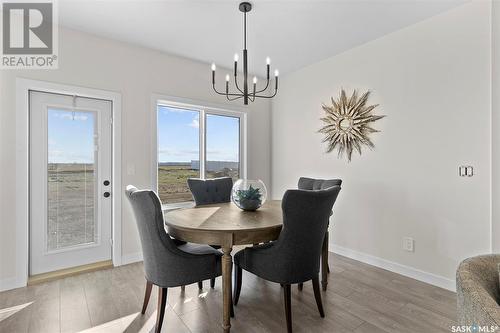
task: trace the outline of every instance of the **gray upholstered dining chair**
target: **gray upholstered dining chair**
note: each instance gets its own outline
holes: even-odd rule
[[[230,202],[231,198],[231,193],[233,182],[232,178],[228,177],[223,177],[219,178],[209,179],[188,178],[187,183],[195,202],[196,206],[211,204]],[[211,279],[210,284],[211,288],[215,288],[215,279]],[[203,283],[199,281],[199,289],[203,289]],[[218,246],[211,246],[216,249],[221,248]]]
[[[342,186],[342,179],[317,179],[305,177],[300,177],[298,183],[298,189],[309,190],[322,190],[334,186]],[[329,236],[329,232],[327,228],[323,242],[322,250],[321,265],[321,271],[322,277],[321,279],[322,289],[325,290],[327,289],[329,268],[328,260]],[[298,285],[299,290],[302,290],[303,286],[302,283]]]
[[[163,320],[167,297],[167,288],[172,287],[182,286],[207,279],[213,279],[221,274],[221,253],[208,246],[189,243],[177,245],[164,229],[163,213],[160,200],[155,192],[150,190],[139,190],[129,184],[126,189],[126,194],[131,204],[135,217],[139,232],[143,254],[146,283],[145,295],[141,314],[145,313],[150,297],[152,286],[155,285],[159,287],[157,315],[155,332],[160,332]]]
[[[340,190],[340,186],[336,186],[323,190],[314,191],[302,190],[287,190],[282,200],[283,222],[283,228],[278,239],[272,242],[246,248],[236,253],[234,257],[235,268],[234,273],[235,284],[233,305],[237,305],[241,289],[243,269],[252,273],[266,280],[282,284],[284,288],[284,298],[287,327],[288,332],[292,332],[291,303],[291,284],[301,283],[311,280],[317,305],[320,315],[324,317],[319,281],[319,264],[323,237],[328,225],[328,218]]]
[[[188,186],[193,196],[196,206],[219,203],[230,202],[231,198],[231,192],[233,184],[232,178],[228,177],[220,177],[222,178],[208,179],[204,179],[190,178],[187,180]]]

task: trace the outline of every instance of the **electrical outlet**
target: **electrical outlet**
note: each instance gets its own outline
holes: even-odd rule
[[[402,244],[403,250],[410,252],[414,252],[414,239],[410,237],[403,237],[403,242]]]
[[[464,177],[472,177],[474,174],[474,170],[473,166],[459,166],[459,176]]]

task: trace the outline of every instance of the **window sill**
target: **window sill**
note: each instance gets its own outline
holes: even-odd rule
[[[191,208],[195,207],[195,203],[193,202],[183,202],[179,203],[165,204],[162,205],[162,209],[165,213],[166,212],[177,209],[186,208]]]

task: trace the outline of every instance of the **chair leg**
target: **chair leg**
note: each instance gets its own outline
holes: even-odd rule
[[[166,304],[167,298],[167,288],[163,288],[159,287],[158,301],[157,312],[157,317],[156,324],[155,333],[160,333],[163,322]]]
[[[230,317],[233,318],[235,317],[234,309],[234,305],[233,300],[231,297],[230,312]],[[232,292],[231,293],[232,295]]]
[[[210,279],[210,286],[213,290],[215,286],[215,278],[211,278],[213,279]]]
[[[320,315],[322,318],[325,317],[324,311],[322,303],[321,294],[319,286],[319,279],[320,278],[316,277],[312,279],[313,288],[316,302]]]
[[[185,285],[181,286],[181,292],[184,293],[185,291],[185,286],[183,286]]]
[[[141,309],[141,314],[145,314],[150,297],[152,288],[152,283],[148,281],[146,281],[146,288],[145,293],[142,310]]]
[[[301,291],[303,290],[303,283],[299,283],[298,286],[298,290]]]
[[[285,311],[287,328],[287,332],[290,333],[292,332],[292,323],[291,302],[291,285],[287,284],[288,285],[284,285],[284,295]]]
[[[201,291],[203,288],[203,281],[199,281],[198,283],[198,287]]]
[[[241,290],[242,280],[242,268],[238,267],[240,266],[235,265],[234,275],[234,279],[235,283],[234,290],[233,304],[236,306],[238,302]]]
[[[325,291],[327,290],[328,278],[328,249],[329,235],[328,230],[325,234],[325,235],[322,247],[321,264],[322,281],[321,282],[323,290]]]

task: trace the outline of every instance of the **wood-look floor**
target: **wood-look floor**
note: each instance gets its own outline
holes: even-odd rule
[[[331,272],[327,291],[322,293],[326,318],[320,318],[315,303],[311,283],[306,283],[301,293],[295,285],[292,289],[292,299],[293,327],[295,332],[351,332],[360,333],[449,332],[456,319],[456,297],[454,293],[337,255],[330,255]],[[138,263],[106,270],[99,271],[0,293],[0,332],[121,332],[152,332],[155,323],[156,298],[157,290],[155,286],[146,314],[142,317],[140,313],[145,285],[142,263]],[[180,288],[169,289],[167,308],[162,332],[221,332],[222,308],[221,281],[218,277],[215,290],[209,289],[209,281],[204,281],[204,289],[199,291],[196,284],[187,287],[183,294]],[[232,321],[232,332],[285,332],[286,328],[282,297],[283,289],[277,284],[263,281],[244,271],[241,296]]]

